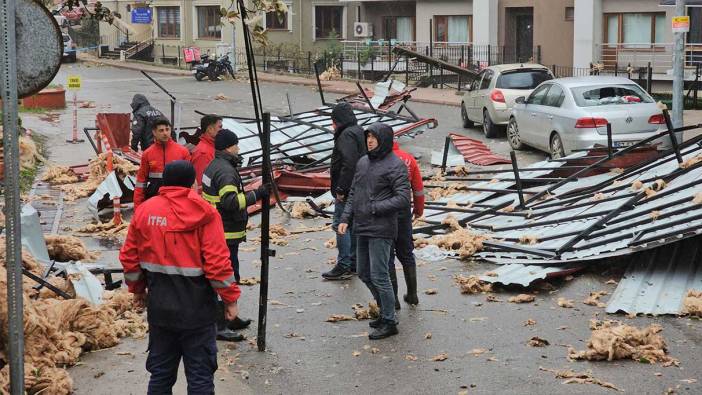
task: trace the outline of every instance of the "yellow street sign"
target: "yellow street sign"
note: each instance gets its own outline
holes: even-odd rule
[[[689,32],[690,24],[690,16],[674,16],[672,19],[672,31],[675,33],[685,33]]]
[[[76,75],[71,75],[73,76],[68,76],[68,89],[71,90],[77,90],[81,88],[81,77]]]

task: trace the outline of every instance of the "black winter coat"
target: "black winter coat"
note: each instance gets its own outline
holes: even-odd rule
[[[238,165],[236,157],[223,151],[215,151],[215,157],[205,171],[202,178],[203,191],[202,197],[216,207],[222,218],[226,241],[240,241],[245,239],[248,216],[247,207],[255,203],[257,199],[255,192],[244,192],[244,187],[236,166]]]
[[[373,133],[379,141],[379,146],[359,160],[346,206],[340,222],[347,223],[352,219],[354,234],[361,236],[392,239],[397,238],[397,220],[398,212],[410,211],[410,185],[406,166],[402,160],[392,153],[393,137],[393,131],[388,125],[377,123],[370,126],[366,133]]]
[[[151,106],[149,102],[145,96],[137,93],[133,98],[131,105],[133,112],[131,148],[133,151],[137,151],[140,145],[143,152],[153,144],[153,125],[158,118],[163,118],[164,116],[161,111]]]
[[[366,152],[366,146],[364,133],[362,128],[357,125],[357,121],[352,108],[346,103],[342,103],[337,105],[332,112],[332,119],[336,122],[337,126],[334,137],[334,147],[332,153],[330,169],[331,183],[331,191],[334,196],[337,194],[348,195],[355,172],[356,166],[358,161]]]

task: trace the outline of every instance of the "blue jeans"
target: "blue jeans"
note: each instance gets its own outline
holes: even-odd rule
[[[172,387],[176,383],[179,364],[182,356],[187,382],[187,391],[189,395],[205,395],[214,394],[214,373],[217,369],[216,326],[214,324],[190,330],[175,330],[156,325],[149,325],[149,352],[146,362],[146,369],[151,374],[148,387],[148,395],[172,394]]]
[[[357,253],[357,264],[358,276],[367,286],[380,307],[381,313],[381,318],[388,321],[396,322],[395,307],[395,298],[390,278],[388,262],[393,246],[393,240],[387,239],[363,236],[358,236]]]
[[[348,223],[349,227],[344,235],[340,235],[337,231],[340,220],[346,205],[346,203],[336,201],[334,211],[332,226],[332,228],[336,234],[337,248],[338,249],[337,264],[341,266],[346,270],[350,270],[356,266],[356,259],[357,237],[353,234],[352,223]]]
[[[398,232],[394,247],[391,253],[389,261],[390,270],[394,270],[395,266],[395,256],[396,254],[398,259],[404,268],[417,266],[413,252],[414,246],[412,235],[412,215],[411,211],[398,213]]]

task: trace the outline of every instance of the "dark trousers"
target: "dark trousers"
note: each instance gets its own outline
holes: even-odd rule
[[[214,373],[217,369],[216,325],[208,325],[200,328],[188,330],[177,330],[155,325],[149,325],[149,352],[146,363],[146,369],[151,375],[148,387],[148,395],[172,394],[172,387],[176,383],[179,364],[182,356],[187,382],[187,391],[189,395],[196,395],[214,394]]]
[[[227,245],[229,249],[230,253],[230,258],[232,267],[237,283],[239,283],[241,278],[239,268],[240,268],[238,255],[239,245],[242,240],[235,239],[227,240]]]
[[[398,215],[398,233],[390,257],[389,264],[390,270],[394,270],[395,264],[395,254],[404,268],[417,266],[413,252],[414,246],[412,235],[412,216],[411,211],[403,212]]]

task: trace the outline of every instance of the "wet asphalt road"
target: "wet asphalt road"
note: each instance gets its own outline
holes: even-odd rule
[[[592,384],[566,384],[538,368],[592,370],[593,376],[613,384],[629,393],[660,394],[672,387],[679,393],[702,393],[702,384],[688,380],[702,380],[702,328],[699,321],[684,318],[607,316],[603,309],[581,304],[591,291],[606,290],[611,294],[615,287],[604,282],[621,277],[621,267],[600,267],[576,276],[572,281],[556,281],[551,289],[537,291],[536,303],[519,305],[506,302],[509,297],[524,290],[510,289],[494,293],[501,302],[486,302],[486,295],[461,295],[452,278],[457,274],[481,274],[493,268],[490,264],[452,260],[431,263],[421,262],[418,271],[421,304],[415,309],[404,304],[399,314],[400,335],[374,343],[367,339],[367,321],[324,322],[331,314],[352,314],[351,305],[370,301],[370,293],[357,278],[344,282],[325,282],[319,274],[329,269],[334,250],[324,248],[324,242],[333,236],[330,230],[289,236],[287,246],[274,246],[278,255],[271,259],[267,352],[257,352],[253,343],[220,344],[220,369],[217,373],[217,393],[401,393],[558,394],[597,394],[615,392]],[[599,362],[570,362],[567,358],[567,345],[584,350],[589,336],[589,320],[593,318],[618,319],[637,326],[661,323],[671,356],[680,359],[680,368],[643,364],[631,361]],[[144,369],[146,340],[126,340],[116,348],[85,355],[81,364],[70,370],[78,394],[145,393],[148,377]],[[79,109],[81,127],[92,126],[95,111],[128,112],[131,95],[141,92],[166,113],[167,101],[157,88],[137,72],[103,67],[87,67],[80,65],[62,68],[55,82],[64,82],[68,74],[80,73],[84,78],[79,100],[96,101],[97,109]],[[194,125],[199,118],[192,109],[245,116],[251,116],[249,86],[243,82],[197,82],[191,77],[158,77],[159,81],[184,103],[183,123]],[[458,108],[415,103],[412,107],[418,115],[439,118],[440,127],[403,146],[428,161],[430,150],[441,150],[446,133],[454,131],[482,139],[478,131],[461,129]],[[31,113],[23,116],[26,126],[48,135],[52,161],[68,164],[83,163],[93,155],[87,143],[75,147],[63,143],[71,125],[70,111],[66,110],[52,124]],[[309,87],[264,83],[260,84],[266,110],[287,114],[286,90],[292,96],[295,112],[310,109],[319,104],[318,95]],[[259,265],[257,244],[250,240],[242,250],[242,277],[258,276]],[[244,287],[240,308],[242,316],[256,318],[258,286]],[[87,221],[86,209],[79,204],[67,206],[64,231]],[[272,223],[283,223],[290,231],[302,226],[323,226],[331,221],[322,219],[285,221],[276,209]],[[117,247],[85,239],[91,248],[103,250],[101,262],[117,265]],[[520,162],[530,163],[544,158],[541,154],[529,151],[520,153]],[[502,139],[489,144],[496,153],[507,155],[510,146]],[[534,348],[526,344],[533,335],[548,340],[548,347]],[[575,300],[575,309],[563,309],[555,303],[559,296]],[[443,352],[449,356],[444,362],[435,362],[430,359]],[[181,376],[175,393],[185,393],[185,383]],[[228,101],[212,101],[220,93],[232,98]],[[425,295],[422,291],[429,288],[438,289],[437,295]],[[398,271],[401,294],[404,290],[402,271]],[[246,334],[254,340],[256,329],[249,329]],[[482,354],[472,355],[473,349],[486,349]],[[536,321],[535,325],[523,326],[528,319]],[[249,237],[255,238],[259,231],[253,230]]]

